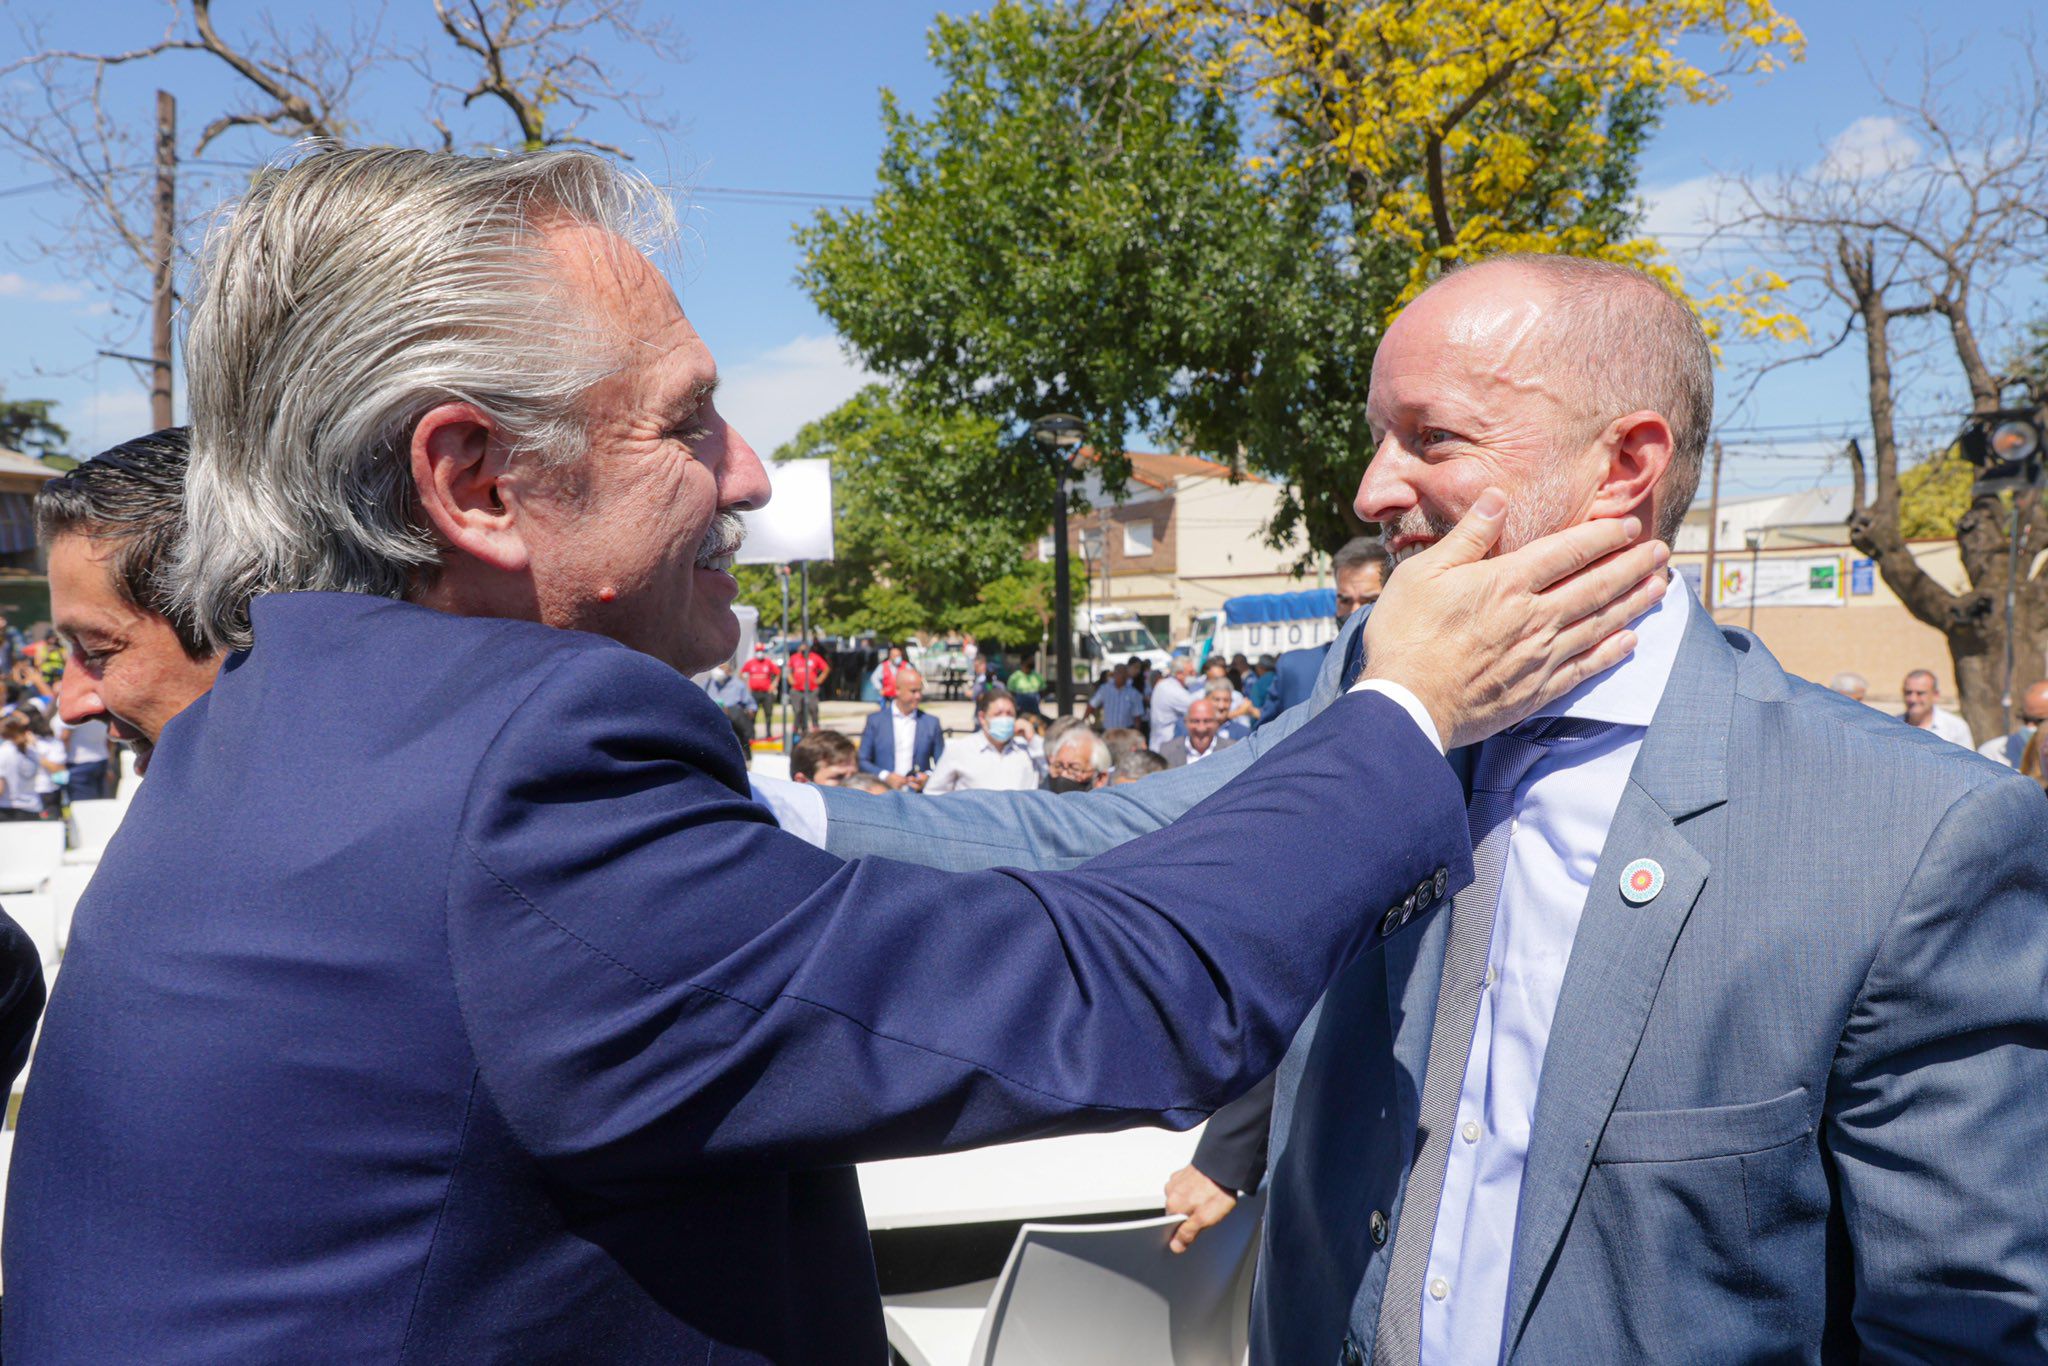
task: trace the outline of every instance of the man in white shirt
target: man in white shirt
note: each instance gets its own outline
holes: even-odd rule
[[[1235,744],[1235,740],[1221,734],[1221,706],[1214,696],[1202,695],[1195,698],[1188,707],[1185,718],[1185,736],[1167,741],[1155,751],[1165,760],[1169,770],[1200,762]]]
[[[1184,733],[1186,713],[1194,695],[1188,684],[1195,671],[1194,660],[1183,654],[1172,661],[1170,674],[1157,682],[1152,691],[1150,707],[1150,748],[1161,752],[1166,743]]]
[[[1940,707],[1939,683],[1934,674],[1926,670],[1915,670],[1905,677],[1902,687],[1905,704],[1904,720],[1910,725],[1930,731],[1941,738],[1969,749],[1975,749],[1974,737],[1967,723],[1959,716]]]
[[[924,788],[929,795],[972,790],[1025,791],[1038,787],[1038,770],[1026,746],[1016,738],[1017,712],[1015,701],[1006,690],[991,688],[977,701],[977,729],[973,737],[948,744]]]

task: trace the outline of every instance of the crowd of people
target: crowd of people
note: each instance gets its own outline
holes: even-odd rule
[[[0,924],[0,1058],[16,1071],[36,1038],[6,1195],[4,1354],[15,1363],[238,1359],[880,1361],[888,1349],[855,1163],[1147,1124],[1257,1135],[1257,1157],[1169,1191],[1183,1246],[1218,1195],[1265,1192],[1250,1353],[1254,1363],[1709,1360],[2039,1360],[2047,1349],[2048,815],[2033,784],[1931,734],[1931,687],[1902,725],[1786,674],[1757,640],[1719,628],[1667,565],[1698,484],[1713,413],[1712,349],[1692,309],[1653,276],[1614,262],[1508,255],[1445,273],[1387,323],[1367,400],[1377,442],[1356,498],[1387,554],[1339,560],[1340,635],[1316,652],[1108,671],[1078,717],[1039,726],[1044,676],[982,668],[973,734],[946,741],[904,656],[856,737],[814,730],[795,746],[791,804],[762,798],[733,742],[745,661],[717,706],[687,679],[734,654],[740,516],[770,496],[764,464],[715,407],[716,364],[643,247],[647,188],[599,156],[322,148],[261,173],[211,230],[186,306],[192,424],[103,453],[38,500],[57,628],[72,649],[57,700],[67,725],[99,715],[153,773],[87,888],[48,1014],[32,944]],[[35,732],[25,696],[0,732]]]
[[[62,821],[70,802],[110,797],[118,780],[106,722],[95,715],[82,717],[73,725],[59,713],[58,695],[69,655],[63,641],[47,622],[35,623],[25,635],[0,615],[0,677],[4,677],[4,703],[0,703],[0,821]]]

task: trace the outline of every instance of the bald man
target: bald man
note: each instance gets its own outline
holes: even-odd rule
[[[2026,689],[2021,696],[2016,717],[2020,727],[1979,747],[1978,753],[2008,768],[2018,769],[2026,747],[2038,728],[2048,721],[2048,679]]]

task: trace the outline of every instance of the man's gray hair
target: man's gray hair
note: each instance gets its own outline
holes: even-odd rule
[[[1533,274],[1551,288],[1562,305],[1551,324],[1549,354],[1569,372],[1587,420],[1583,428],[1563,435],[1567,454],[1576,455],[1613,421],[1639,409],[1663,415],[1673,435],[1673,458],[1662,485],[1656,538],[1673,543],[1698,487],[1714,413],[1712,348],[1694,309],[1655,276],[1626,264],[1560,255],[1509,253],[1462,265],[1450,274],[1508,264]]]
[[[220,648],[249,646],[248,604],[260,593],[319,589],[403,597],[439,567],[441,549],[420,515],[409,462],[413,427],[436,404],[464,401],[487,415],[519,457],[568,464],[583,452],[588,422],[580,400],[622,360],[621,341],[572,304],[542,238],[551,227],[576,223],[615,233],[645,250],[673,232],[673,207],[649,183],[588,152],[483,157],[390,148],[320,151],[258,173],[247,195],[216,219],[201,254],[186,349],[193,435],[186,539],[173,584],[201,632]]]
[[[1108,773],[1112,766],[1112,758],[1110,750],[1103,738],[1084,726],[1061,737],[1048,755],[1048,762],[1056,761],[1062,753],[1085,748],[1088,763],[1097,774]]]

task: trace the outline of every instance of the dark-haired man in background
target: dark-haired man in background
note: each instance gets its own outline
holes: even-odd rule
[[[170,428],[125,442],[46,484],[36,497],[37,532],[48,557],[53,624],[67,648],[67,663],[57,693],[63,724],[75,728],[96,720],[135,751],[137,772],[145,770],[163,726],[213,685],[220,659],[171,600],[162,573],[184,530],[184,479],[190,447],[186,428]]]

